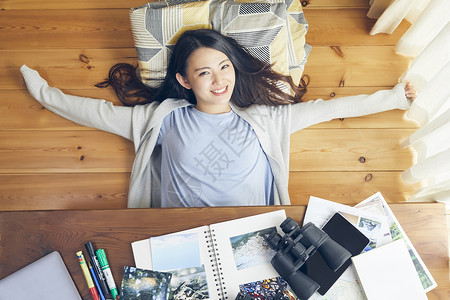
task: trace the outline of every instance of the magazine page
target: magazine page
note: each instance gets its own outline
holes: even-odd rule
[[[137,268],[171,273],[172,277],[169,286],[169,299],[221,299],[221,293],[220,286],[216,287],[214,274],[215,270],[215,263],[211,263],[211,240],[208,226],[203,226],[183,231],[139,241],[132,243],[134,257]]]
[[[275,230],[280,233],[279,225],[287,218],[284,210],[280,210],[272,212],[210,225],[211,233],[215,244],[216,256],[221,273],[222,284],[226,293],[223,299],[235,299],[242,285],[268,279],[272,280],[279,276],[272,266],[270,262],[275,253],[268,245],[264,238],[265,235]]]
[[[403,239],[408,247],[408,251],[424,288],[425,292],[427,292],[438,286],[437,284],[412,244],[398,221],[382,195],[378,192],[355,206],[360,209],[380,213],[386,216],[388,221],[389,235],[388,240],[394,241],[399,239]]]

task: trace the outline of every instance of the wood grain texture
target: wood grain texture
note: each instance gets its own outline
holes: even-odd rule
[[[401,179],[401,172],[392,171],[386,172],[373,170],[364,172],[344,172],[340,171],[332,172],[328,172],[324,171],[320,172],[301,172],[291,171],[289,181],[289,193],[292,205],[307,205],[311,195],[352,206],[380,191],[388,203],[398,203],[407,201],[408,197],[414,194],[415,189],[420,188],[421,184],[409,185],[404,183]]]
[[[112,0],[108,1],[96,0],[45,0],[37,2],[33,0],[0,0],[0,9],[9,10],[48,10],[71,9],[75,10],[80,9],[102,9],[107,8],[109,9],[138,7],[145,4],[149,2],[154,2],[151,0]]]
[[[411,24],[404,20],[395,31],[391,35],[383,34],[378,34],[372,37],[368,34],[377,20],[366,18],[361,18],[361,15],[367,14],[367,9],[331,9],[323,8],[309,10],[305,9],[304,13],[308,22],[315,25],[308,28],[307,39],[307,43],[313,46],[325,46],[329,45],[338,46],[358,45],[362,46],[367,45],[375,45],[394,46],[401,37],[407,30]]]
[[[38,71],[53,86],[63,89],[86,89],[91,88],[106,77],[110,68],[114,63],[121,62],[136,63],[136,55],[134,47],[125,49],[74,49],[56,50],[52,49],[46,50],[0,50],[0,65],[5,66],[0,72],[0,89],[21,89],[19,67],[24,64]],[[410,60],[394,53],[394,46],[354,46],[332,47],[316,46],[310,55],[304,71],[311,78],[310,87],[364,87],[393,87],[409,65]]]
[[[0,69],[0,89],[19,89],[24,88],[21,82],[21,74],[19,69],[24,64],[39,71],[40,75],[48,81],[49,85],[57,87],[61,89],[94,89],[96,84],[104,80],[108,75],[109,69],[115,64],[120,62],[137,64],[135,48],[128,48],[126,49],[73,49],[51,50],[0,50],[0,64],[5,68]]]
[[[4,155],[0,156],[0,173],[28,173],[89,172],[127,172],[131,170],[134,157],[134,147],[132,143],[122,138],[109,133],[98,131],[40,131],[12,132],[2,131],[0,135],[0,152]]]
[[[0,158],[0,173],[18,172],[23,173],[48,172],[127,172],[131,170],[134,154],[134,149],[132,143],[111,134],[99,131],[6,131],[0,132],[0,151],[4,154]],[[412,130],[404,129],[324,129],[319,132],[315,130],[302,130],[291,136],[290,171],[358,171],[377,170],[382,171],[391,170],[400,171],[409,167],[412,163],[413,157],[409,149],[400,148],[400,142],[412,133]]]
[[[144,5],[148,1],[44,0],[39,2],[27,0],[2,0],[0,6],[0,66],[0,154],[0,175],[4,180],[0,194],[0,209],[39,209],[40,205],[47,209],[119,207],[124,204],[134,153],[132,144],[120,138],[72,123],[44,109],[28,95],[21,80],[19,68],[23,63],[38,70],[51,86],[55,86],[70,94],[105,99],[120,104],[110,89],[98,89],[93,86],[105,78],[111,66],[118,62],[137,63],[128,16],[128,8]],[[379,189],[404,201],[414,187],[399,184],[398,177],[402,170],[410,166],[413,158],[408,149],[401,149],[398,144],[405,136],[417,128],[417,124],[404,120],[405,112],[396,110],[364,117],[332,121],[313,126],[293,136],[290,190],[296,201],[311,194],[328,192],[342,201],[349,201],[344,195],[350,195],[351,201],[358,201],[364,192],[360,184],[363,175],[373,173],[372,182],[364,183],[370,192]],[[330,98],[371,93],[377,90],[391,88],[406,69],[410,60],[396,55],[392,49],[397,39],[409,26],[404,22],[393,35],[368,36],[368,29],[374,22],[366,17],[368,2],[356,0],[333,1],[311,0],[304,10],[309,27],[307,42],[313,46],[305,71],[312,79],[305,99]],[[336,174],[347,174],[357,186],[343,185]],[[309,181],[309,188],[299,182],[308,182],[306,178],[314,179],[315,184]],[[390,174],[397,179],[389,185]],[[358,162],[363,154],[367,162]]]
[[[373,170],[384,171],[388,170],[399,171],[403,170],[412,165],[413,156],[409,148],[401,149],[400,142],[415,131],[407,129],[383,129],[379,130],[373,129],[322,129],[320,130],[302,130],[291,135],[290,167],[290,171],[366,171]]]
[[[56,115],[43,107],[23,89],[16,89],[12,90],[0,90],[0,126],[2,130],[90,130],[92,129],[74,123]],[[310,127],[315,129],[322,128],[418,128],[417,123],[405,119],[406,112],[399,110],[394,110],[357,118],[339,119],[315,125]],[[339,87],[337,88],[309,88],[305,99],[330,99],[358,94],[369,94],[381,89],[387,89],[378,87]],[[116,105],[120,105],[120,102],[111,89],[103,89],[95,88],[93,89],[63,89],[65,93],[78,96],[102,99],[112,102]]]
[[[73,209],[98,209],[107,208],[111,209],[127,207],[128,192],[130,173],[126,172],[120,173],[106,172],[108,173],[83,173],[43,174],[0,174],[0,196],[1,210],[50,210]]]
[[[57,115],[46,109],[41,105],[29,94],[27,90],[21,89],[15,90],[0,90],[0,120],[0,128],[3,130],[92,130],[91,128],[85,127],[65,119]],[[120,102],[111,89],[104,89],[96,88],[87,90],[64,90],[65,93],[78,96],[100,99],[104,99],[120,106]]]
[[[129,18],[129,9],[81,9],[77,6],[77,9],[45,10],[8,10],[0,12],[0,33],[2,37],[1,50],[20,49],[26,50],[56,48],[62,49],[86,47],[92,49],[115,48],[132,48],[134,45]],[[393,46],[406,31],[410,25],[407,21],[401,23],[398,29],[391,35],[380,34],[373,36],[367,34],[374,25],[375,20],[360,17],[366,13],[366,9],[314,9],[305,12],[308,22],[315,25],[309,27],[308,38],[307,42],[312,46],[377,45]]]
[[[111,208],[126,208],[130,173],[126,172],[114,173],[110,172],[98,173],[59,173],[54,174],[50,173],[36,174],[0,174],[0,196],[1,210],[7,211],[14,210],[94,209]],[[349,205],[354,205],[364,199],[377,192],[381,192],[388,203],[395,203],[407,201],[408,196],[412,195],[415,189],[419,188],[421,184],[407,185],[400,180],[401,172],[382,172],[378,171],[358,172],[297,172],[290,172],[289,192],[292,205],[306,205],[311,195]]]
[[[98,49],[107,48],[127,48],[134,47],[134,45],[128,13],[129,9],[99,9],[85,10],[73,9],[71,10],[34,10],[6,11],[0,12],[0,34],[2,38],[0,49],[22,49],[26,50],[54,48],[65,49],[85,47]]]
[[[133,266],[134,264],[130,243],[134,241],[191,228],[284,208],[289,216],[301,224],[306,208],[305,206],[267,207],[241,207],[172,209],[137,209],[115,210],[85,210],[18,212],[0,212],[0,253],[0,278],[1,278],[56,249],[60,252],[77,287],[85,299],[89,299],[89,292],[75,256],[76,251],[81,250],[87,241],[93,241],[95,248],[105,248],[117,284],[120,284],[123,266]],[[439,286],[426,295],[431,299],[447,299],[449,290],[447,244],[444,204],[402,204],[390,204],[390,206],[396,217],[437,282]],[[430,232],[434,234],[430,240]]]

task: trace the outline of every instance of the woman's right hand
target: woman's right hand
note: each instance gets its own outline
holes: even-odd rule
[[[413,102],[417,97],[417,92],[413,85],[409,82],[406,82],[405,89],[405,95],[410,102]]]

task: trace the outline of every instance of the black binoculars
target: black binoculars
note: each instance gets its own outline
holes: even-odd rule
[[[318,251],[330,269],[335,272],[351,257],[351,253],[332,239],[327,234],[312,223],[308,223],[300,228],[297,222],[289,217],[279,226],[286,235],[282,236],[275,231],[268,235],[266,239],[270,247],[276,251],[276,253],[271,261],[272,266],[289,285],[298,298],[302,300],[309,299],[321,286],[299,270],[309,257]]]

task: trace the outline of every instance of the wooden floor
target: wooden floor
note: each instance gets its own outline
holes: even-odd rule
[[[28,95],[20,79],[19,67],[24,64],[36,69],[53,85],[68,93],[117,101],[111,90],[98,89],[93,86],[106,76],[110,66],[118,62],[136,63],[136,58],[127,9],[144,4],[148,1],[46,0],[37,1],[19,0],[0,0],[0,210],[126,208],[129,179],[134,153],[132,144],[116,136],[74,124],[59,117],[44,109]],[[292,136],[290,188],[292,204],[306,204],[310,195],[354,205],[379,190],[390,203],[405,201],[419,185],[405,185],[400,178],[401,172],[411,166],[414,159],[410,149],[402,149],[399,143],[418,128],[414,122],[404,120],[404,111],[392,111],[365,117],[331,121],[302,130]],[[310,27],[306,41],[313,47],[304,72],[312,78],[307,99],[337,97],[365,93],[392,87],[408,66],[409,60],[394,53],[394,45],[410,25],[404,21],[392,35],[368,36],[374,21],[366,17],[368,0],[312,0],[303,10]]]

